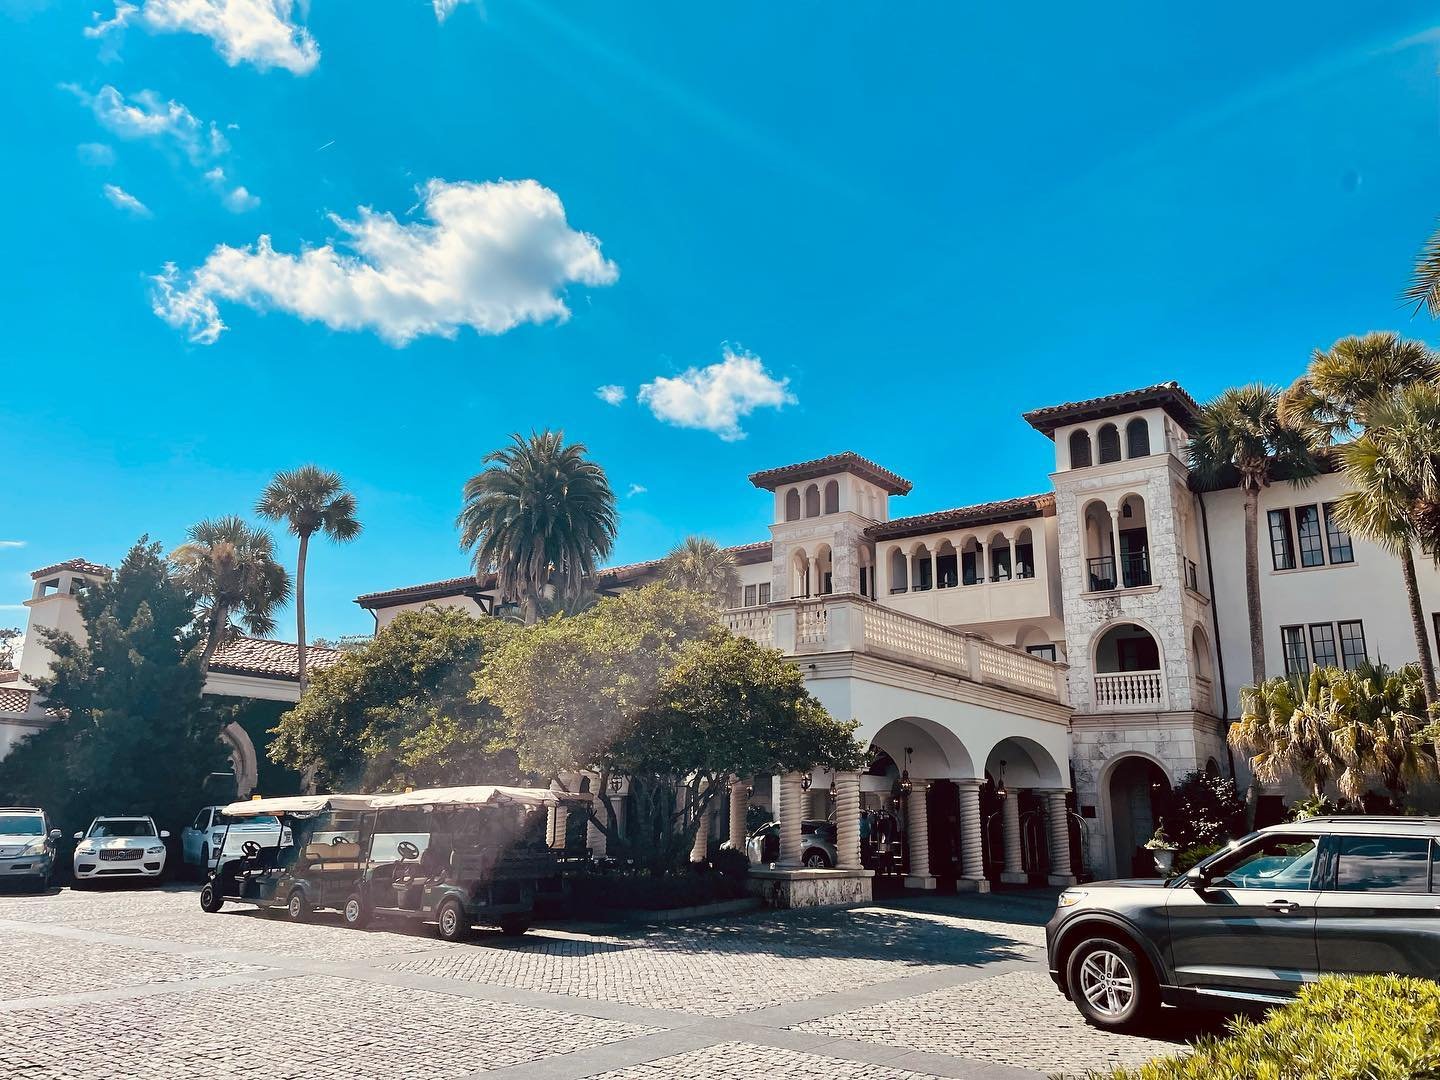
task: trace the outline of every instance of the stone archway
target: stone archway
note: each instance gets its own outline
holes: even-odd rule
[[[221,739],[228,750],[235,779],[235,799],[247,799],[258,784],[258,757],[252,740],[240,723],[232,722],[221,731]]]
[[[1116,877],[1155,876],[1154,865],[1143,846],[1150,838],[1167,808],[1171,789],[1171,781],[1164,767],[1147,755],[1129,753],[1114,759],[1107,768],[1101,783],[1101,793],[1105,803],[1111,862]]]

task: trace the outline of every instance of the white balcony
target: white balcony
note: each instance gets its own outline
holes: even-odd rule
[[[1014,648],[993,643],[983,637],[885,607],[852,594],[804,600],[782,601],[763,607],[738,609],[724,612],[724,622],[731,631],[789,655],[841,652],[866,653],[943,672],[972,682],[996,686],[1068,705],[1066,665],[1046,660]]]
[[[1140,711],[1155,711],[1163,708],[1164,690],[1162,676],[1160,670],[1099,673],[1094,676],[1094,711],[1099,712]]]

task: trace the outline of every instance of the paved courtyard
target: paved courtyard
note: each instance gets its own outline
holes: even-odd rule
[[[0,1074],[24,1079],[105,1077],[408,1078],[514,1077],[529,1080],[659,1080],[664,1077],[907,1080],[928,1077],[1018,1078],[1099,1069],[1175,1051],[1178,1041],[1106,1035],[1087,1027],[1050,984],[1043,963],[1044,900],[1023,896],[936,898],[836,911],[759,913],[701,925],[539,929],[519,940],[480,930],[469,944],[447,945],[420,928],[347,929],[323,913],[301,926],[232,905],[216,916],[200,912],[194,888],[173,888],[0,896]]]

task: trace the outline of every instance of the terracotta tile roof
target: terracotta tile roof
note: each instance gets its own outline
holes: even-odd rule
[[[912,488],[912,484],[898,475],[851,451],[845,451],[813,460],[757,472],[749,476],[750,482],[757,487],[773,491],[780,485],[814,478],[839,472],[850,472],[896,495],[906,495]]]
[[[919,535],[955,528],[993,524],[1042,516],[1054,508],[1054,496],[1050,492],[895,519],[871,526],[865,531],[868,538],[879,540]]]
[[[30,573],[33,580],[62,571],[69,570],[89,574],[102,576],[108,579],[112,573],[112,569],[102,564],[93,563],[81,558],[74,558],[69,560],[44,567]]]
[[[211,659],[209,671],[221,673],[298,681],[298,649],[295,643],[255,638],[241,635],[233,638],[221,646]],[[330,667],[344,655],[338,650],[313,646],[306,648],[307,669],[314,671]]]
[[[1102,418],[1141,408],[1160,407],[1186,428],[1192,427],[1200,411],[1200,405],[1176,382],[1169,382],[1121,392],[1085,400],[1040,408],[1024,413],[1023,417],[1032,427],[1053,438],[1053,431],[1060,426]]]

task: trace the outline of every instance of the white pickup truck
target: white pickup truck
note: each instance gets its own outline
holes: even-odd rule
[[[252,839],[263,847],[275,846],[278,836],[283,844],[291,843],[290,830],[285,828],[281,837],[281,827],[276,818],[270,816],[240,819],[229,823],[221,812],[222,806],[208,806],[201,809],[192,823],[181,832],[182,859],[186,865],[195,867],[202,876],[213,870],[221,853],[222,843],[225,853],[239,855],[241,844]],[[226,840],[227,823],[230,834]]]

